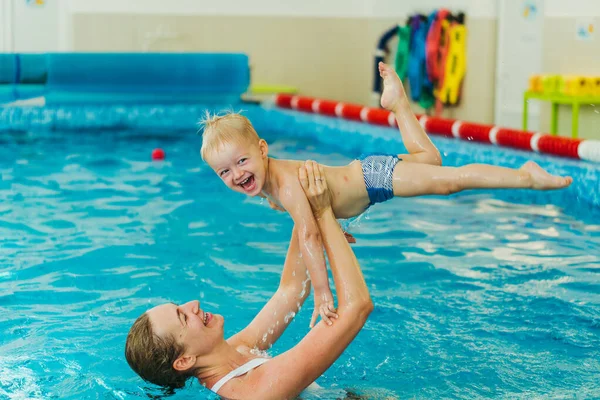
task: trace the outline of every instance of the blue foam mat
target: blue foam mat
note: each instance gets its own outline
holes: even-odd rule
[[[184,103],[195,103],[207,101],[231,102],[239,101],[240,96],[247,91],[250,81],[248,56],[241,53],[61,53],[27,54],[0,53],[0,103],[32,98],[27,89],[12,90],[20,86],[42,86],[46,104],[65,105],[96,104]]]

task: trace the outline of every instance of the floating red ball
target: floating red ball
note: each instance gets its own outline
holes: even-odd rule
[[[152,156],[151,154],[152,160],[164,160],[165,158],[165,153],[163,149],[157,148],[152,151]]]

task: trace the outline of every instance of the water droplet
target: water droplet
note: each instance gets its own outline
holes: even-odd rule
[[[295,312],[291,311],[284,317],[284,323],[290,323],[288,322],[296,316]]]

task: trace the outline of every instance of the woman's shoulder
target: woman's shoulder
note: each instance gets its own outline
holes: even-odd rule
[[[259,357],[249,358],[248,361],[234,370],[213,386],[212,390],[218,392],[219,396],[226,398],[244,399],[245,398],[256,398],[255,394],[260,392],[265,381],[263,376],[266,374],[261,373],[261,366],[266,363],[267,365],[270,358]],[[241,348],[240,352],[246,352]]]

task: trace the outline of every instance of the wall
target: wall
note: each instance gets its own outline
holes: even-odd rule
[[[308,18],[294,17],[228,16],[180,16],[126,15],[76,15],[73,20],[74,39],[73,48],[79,51],[226,51],[247,53],[250,57],[253,84],[283,84],[296,86],[304,93],[316,96],[332,97],[349,101],[362,101],[361,94],[368,94],[370,78],[370,60],[355,55],[367,45],[368,24],[363,20],[352,18],[345,18],[333,21],[323,17]],[[331,34],[332,29],[338,32],[334,38]]]
[[[59,46],[59,15],[65,10],[59,0],[40,0],[39,2],[22,0],[0,0],[0,35],[2,51],[29,52],[40,52],[57,50]]]
[[[518,128],[522,127],[523,101],[523,93],[527,90],[529,77],[533,74],[538,74],[542,72],[544,14],[544,0],[528,0],[527,2],[511,0],[498,0],[498,24],[496,49],[497,53],[495,103],[494,123],[497,125]],[[529,105],[529,120],[528,129],[539,130],[540,108],[538,103],[534,102]]]
[[[422,12],[427,13],[435,9],[442,7],[452,10],[461,11],[467,13],[469,17],[476,19],[483,18],[495,18],[497,13],[496,8],[496,0],[425,0],[413,1],[381,0],[372,0],[370,17],[381,18],[403,18],[415,12]]]
[[[167,1],[159,0],[49,0],[47,1],[59,1],[67,7],[71,13],[80,14],[104,13],[119,14],[185,15],[287,16],[302,17],[330,17],[341,18],[345,17],[370,18],[402,17],[419,10],[426,11],[443,6],[447,8],[460,9],[477,18],[484,17],[495,17],[495,0],[423,0],[417,1],[377,0],[366,1],[362,0],[305,0],[301,2],[289,0],[258,0],[251,2],[243,0],[173,0]]]
[[[568,6],[562,2],[554,1],[549,1],[547,16],[545,21],[544,32],[543,73],[574,75],[600,75],[600,1],[572,1]],[[580,137],[600,140],[600,104],[595,105],[586,105],[580,109],[579,131]],[[591,40],[587,41],[577,39],[575,34],[576,22],[583,16],[590,19],[594,22],[596,31]],[[560,106],[559,111],[559,121],[558,132],[563,135],[570,136],[571,132],[571,109],[567,106]],[[548,131],[550,123],[550,108],[549,104],[543,104],[541,115],[541,131]]]
[[[545,0],[545,17],[554,18],[558,17],[567,18],[587,16],[600,16],[600,3],[596,0],[571,0],[567,1],[563,0]]]
[[[463,88],[463,103],[446,115],[462,119],[490,123],[494,121],[495,94],[503,88],[516,93],[511,108],[520,109],[518,94],[526,84],[519,79],[496,80],[495,72],[512,60],[520,60],[523,67],[533,65],[510,53],[496,53],[496,43],[502,33],[515,27],[499,23],[497,6],[501,0],[424,0],[418,1],[376,0],[305,0],[301,2],[286,0],[264,0],[251,2],[243,0],[46,0],[46,6],[33,10],[25,6],[25,0],[0,0],[0,7],[8,2],[14,7],[9,18],[16,31],[5,34],[8,24],[4,23],[0,33],[0,45],[7,51],[6,42],[16,51],[242,51],[251,55],[253,82],[260,83],[295,85],[305,94],[367,104],[372,83],[372,55],[379,35],[395,23],[403,22],[410,13],[427,12],[441,5],[467,13],[468,37],[468,69]],[[540,52],[540,72],[579,73],[600,71],[599,31],[592,42],[582,43],[575,40],[574,27],[578,17],[586,15],[600,17],[600,2],[593,0],[542,0],[544,4],[544,19],[541,28],[545,45]],[[585,137],[599,137],[597,108],[582,109],[581,130]],[[568,134],[570,130],[569,110],[561,108],[560,131]],[[548,130],[548,106],[541,105],[539,129]],[[520,126],[517,110],[509,125]],[[504,0],[518,7],[524,1]],[[6,13],[0,8],[0,18],[6,18]],[[600,21],[596,18],[596,28],[600,31]],[[513,68],[524,69],[517,62]]]
[[[12,4],[11,0],[0,0],[0,51],[4,52],[8,52],[12,51],[13,47],[12,40]]]
[[[373,72],[373,53],[379,37],[383,31],[400,22],[404,22],[408,15],[417,11],[428,12],[440,5],[438,1],[426,0],[416,8],[397,1],[377,0],[372,2],[331,0],[327,2],[314,0],[298,3],[289,1],[268,1],[248,3],[231,1],[219,2],[172,1],[167,7],[163,1],[135,2],[74,0],[69,7],[72,35],[64,35],[67,39],[63,47],[81,51],[243,51],[251,56],[253,82],[259,84],[281,84],[297,86],[303,94],[365,104],[369,104]],[[446,3],[468,13],[469,40],[469,70],[464,86],[464,103],[447,114],[454,117],[485,122],[493,118],[493,90],[481,90],[482,87],[492,88],[494,83],[495,5],[493,0],[455,0]]]
[[[532,0],[541,4],[543,19],[540,24],[530,21],[527,26],[528,31],[521,26],[511,17],[512,13],[520,16],[524,2],[511,0],[500,0],[498,43],[499,55],[497,59],[498,78],[496,88],[497,103],[496,122],[516,128],[521,128],[522,93],[527,87],[527,78],[534,73],[561,74],[579,74],[600,75],[600,14],[600,2],[593,0]],[[579,131],[580,137],[587,138],[600,139],[600,104],[596,106],[587,106],[581,109]],[[537,131],[548,132],[550,128],[550,107],[548,103],[531,100],[530,105],[530,129]],[[596,31],[592,40],[583,41],[576,38],[576,23],[581,17],[590,18],[595,24]],[[559,109],[559,135],[571,136],[571,108],[562,105]]]

